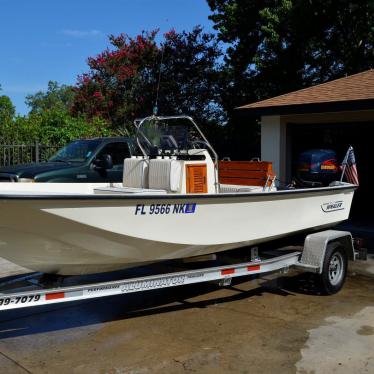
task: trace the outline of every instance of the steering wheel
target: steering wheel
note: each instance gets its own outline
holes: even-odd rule
[[[201,147],[199,147],[199,143],[201,145],[202,143],[205,147],[204,148],[208,149],[207,144],[205,141],[201,140],[193,140],[192,142],[191,140],[191,145],[193,149],[201,149]]]

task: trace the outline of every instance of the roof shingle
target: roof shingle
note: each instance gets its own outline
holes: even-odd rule
[[[237,109],[262,109],[274,107],[329,103],[339,103],[356,101],[374,99],[374,70],[372,69],[366,71],[331,81],[288,93],[268,99],[245,105]]]

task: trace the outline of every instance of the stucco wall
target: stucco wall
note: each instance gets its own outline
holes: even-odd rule
[[[261,159],[265,161],[271,161],[273,164],[273,169],[278,178],[284,181],[286,174],[286,124],[281,121],[281,116],[263,116],[261,119]]]

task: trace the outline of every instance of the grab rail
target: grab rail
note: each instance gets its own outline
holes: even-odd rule
[[[136,135],[136,140],[139,147],[144,156],[147,158],[149,157],[148,155],[142,146],[139,140],[139,134],[148,141],[146,137],[140,129],[144,122],[148,120],[157,120],[180,119],[186,119],[190,121],[195,127],[199,133],[209,149],[210,149],[214,156],[214,165],[215,169],[214,176],[215,180],[214,183],[216,193],[220,193],[219,179],[218,181],[219,169],[219,160],[218,155],[201,130],[194,120],[189,116],[182,115],[178,116],[157,116],[153,115],[144,118],[140,120],[136,120],[134,124],[137,130]]]

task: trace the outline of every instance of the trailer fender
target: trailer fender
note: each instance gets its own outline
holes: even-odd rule
[[[346,231],[330,230],[325,230],[317,233],[309,234],[305,239],[302,254],[298,266],[304,270],[321,274],[323,269],[323,265],[327,247],[330,243],[335,242],[342,246],[346,251],[348,259],[355,260],[353,241],[351,233]]]

